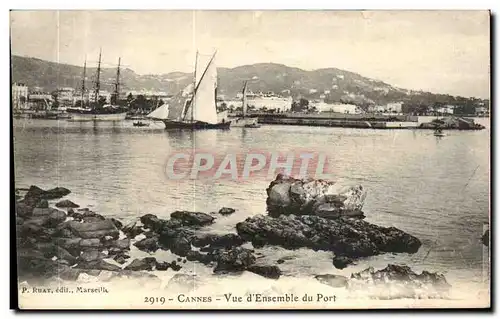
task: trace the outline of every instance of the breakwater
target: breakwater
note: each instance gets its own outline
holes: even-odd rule
[[[379,129],[435,129],[439,128],[443,129],[460,130],[483,130],[485,127],[476,123],[471,119],[467,119],[451,116],[427,123],[418,123],[418,116],[405,115],[365,114],[346,114],[325,112],[325,113],[310,114],[302,113],[281,113],[277,114],[263,113],[253,113],[252,116],[257,117],[260,124],[315,126],[352,128]],[[229,117],[235,117],[235,115]]]

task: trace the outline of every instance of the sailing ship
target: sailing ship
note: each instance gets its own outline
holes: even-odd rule
[[[71,117],[71,121],[120,121],[124,120],[127,114],[127,110],[124,108],[113,104],[117,102],[119,98],[120,76],[120,66],[121,58],[119,58],[114,92],[113,93],[112,104],[106,104],[100,100],[100,83],[101,61],[101,51],[100,51],[94,86],[94,101],[87,103],[90,105],[85,105],[85,92],[86,64],[85,60],[84,66],[82,84],[81,103],[80,107],[68,108],[67,112]]]
[[[234,127],[257,128],[261,126],[258,123],[258,118],[256,117],[248,117],[247,114],[247,97],[246,99],[247,91],[247,85],[248,81],[245,81],[242,92],[243,96],[242,97],[242,117],[237,119],[233,121],[231,125]]]
[[[203,72],[199,72],[198,68],[202,67],[198,63],[198,52],[196,52],[195,67],[193,83],[180,92],[170,100],[168,104],[164,104],[146,116],[154,120],[160,120],[165,124],[165,128],[204,129],[229,129],[231,124],[227,117],[227,111],[218,113],[216,108],[217,88],[217,69],[215,63],[216,51],[212,56],[206,67],[203,68]]]

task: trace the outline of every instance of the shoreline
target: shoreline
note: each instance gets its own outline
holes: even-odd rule
[[[210,275],[213,266],[209,266],[206,262],[212,263],[212,261],[205,260],[204,254],[200,254],[198,249],[193,250],[193,241],[189,249],[182,244],[184,236],[178,234],[187,234],[191,231],[202,231],[204,226],[217,221],[212,218],[217,219],[226,214],[231,214],[235,211],[229,208],[225,208],[216,213],[204,214],[206,213],[189,213],[191,212],[172,213],[169,220],[158,219],[156,216],[148,214],[142,216],[138,222],[131,226],[129,225],[118,227],[121,222],[117,220],[111,219],[115,225],[119,228],[117,243],[122,242],[128,239],[128,250],[125,246],[121,246],[120,250],[115,251],[118,255],[123,254],[119,251],[125,252],[128,251],[129,256],[125,262],[117,262],[116,258],[107,258],[101,259],[108,264],[103,264],[105,269],[99,271],[95,271],[95,267],[85,268],[75,277],[75,274],[69,276],[73,278],[68,283],[67,279],[62,282],[57,280],[52,283],[61,286],[88,284],[90,288],[95,287],[97,283],[107,285],[114,285],[110,279],[114,278],[118,280],[117,284],[150,281],[156,288],[159,292],[164,291],[174,277],[178,275],[182,276],[186,276],[186,270],[189,279],[182,279],[190,281],[195,280],[197,286],[195,295],[199,295],[200,291],[204,287],[207,289],[213,285],[213,279],[217,282],[222,281],[239,282],[244,277],[253,276],[254,280],[262,280],[268,283],[271,282],[275,285],[280,286],[282,282],[294,281],[301,282],[300,277],[286,275],[279,269],[281,262],[275,265],[269,264],[269,261],[259,265],[259,260],[262,254],[254,245],[246,244],[240,240],[238,234],[242,234],[236,226],[237,230],[236,234],[228,233],[225,235],[213,235],[210,238],[210,233],[205,233],[205,235],[195,237],[193,239],[201,242],[195,245],[200,247],[202,251],[207,248],[210,255],[214,250],[210,247],[215,244],[215,251],[220,250],[215,242],[226,243],[222,246],[222,256],[218,253],[212,254],[211,258],[215,258],[218,268],[223,259],[226,266],[222,274],[217,275],[217,270],[214,275]],[[317,282],[322,288],[318,291],[324,291],[326,287],[335,288],[333,291],[344,295],[347,300],[350,293],[345,284],[352,280],[356,274],[352,273],[350,279],[341,275],[324,275],[327,281],[326,284],[322,282],[317,278],[307,276],[307,281]],[[79,211],[76,207],[73,209],[65,209],[65,220],[57,227],[60,231],[68,228],[59,227],[65,223],[71,223],[67,216],[71,215],[72,220],[83,218],[83,223],[88,222],[98,222],[101,218],[107,219],[84,208]],[[159,230],[166,226],[175,228],[166,228],[173,232],[172,235],[168,235],[169,240],[166,242],[160,240],[164,234],[165,230],[158,233]],[[134,234],[128,237],[126,233],[130,232],[134,233],[135,227],[139,227],[143,229],[140,235]],[[126,270],[131,270],[131,264],[135,264],[137,268],[131,271],[136,274],[112,268],[117,267]],[[221,304],[213,303],[207,308],[218,307],[228,307],[228,304]],[[165,275],[170,278],[166,284],[160,280],[158,284],[160,277]],[[25,302],[33,303],[37,303],[34,297],[29,297]],[[237,265],[241,262],[245,263],[248,262],[248,266],[241,268]],[[272,217],[261,217],[276,222],[280,220]],[[110,239],[102,238],[101,243],[105,245]],[[432,280],[433,283],[441,275],[431,273],[431,276],[439,276]],[[283,221],[294,219],[293,215],[289,217],[284,217]],[[70,229],[81,227],[73,223]],[[159,265],[166,266],[163,271],[158,269]],[[159,234],[160,241],[152,240]],[[321,304],[314,304],[314,307],[325,307]],[[179,289],[186,289],[185,285],[179,285]],[[205,279],[212,283],[202,284]],[[116,231],[112,230],[111,235],[116,236]],[[176,225],[180,220],[181,225],[179,229]],[[57,209],[63,209],[57,203],[56,204]],[[254,263],[259,266],[252,270]],[[48,207],[52,215],[55,211]],[[390,274],[391,270],[387,270],[384,274]],[[182,307],[181,302],[174,307]],[[337,305],[327,305],[327,309]],[[395,269],[396,273],[402,270],[399,268]],[[247,218],[248,221],[256,220],[253,218]],[[96,236],[92,235],[89,237],[99,237],[100,235]],[[248,270],[253,271],[258,273],[247,272]],[[270,188],[272,189],[274,185],[271,183]],[[428,299],[429,297],[425,298],[425,291],[423,299]],[[26,194],[23,201],[26,202]],[[111,248],[107,248],[108,254]],[[124,272],[124,275],[120,275],[120,272]],[[80,274],[86,274],[83,278]],[[336,287],[330,287],[331,283]],[[70,237],[75,236],[67,233]],[[332,270],[336,269],[333,264]],[[162,275],[156,276],[157,272]],[[80,246],[83,239],[80,239]],[[167,248],[171,251],[164,251]],[[361,257],[360,262],[364,263]],[[303,285],[298,284],[297,288]],[[225,241],[220,240],[225,237]],[[92,241],[92,239],[87,239],[87,241]],[[162,247],[166,243],[167,247]],[[313,249],[312,254],[316,254]],[[176,290],[166,290],[172,292]],[[25,294],[22,298],[27,298]],[[381,268],[376,271],[382,271]],[[373,298],[367,298],[373,301]],[[65,204],[71,205],[70,202]],[[223,254],[229,253],[228,256]],[[443,301],[440,297],[438,300]],[[41,212],[39,209],[37,214]],[[389,261],[389,265],[393,263]],[[144,256],[141,259],[140,255]],[[196,273],[192,274],[193,270]],[[156,258],[149,258],[154,256]],[[286,260],[282,262],[287,263]],[[234,290],[227,290],[232,292]],[[402,298],[395,298],[399,300]]]

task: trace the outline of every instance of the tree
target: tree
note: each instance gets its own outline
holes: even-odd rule
[[[307,111],[309,105],[309,101],[306,99],[302,98],[298,101],[300,102],[295,101],[292,103],[291,110],[293,112],[302,112]]]
[[[56,90],[55,92],[54,90],[51,94],[53,98],[53,101],[51,107],[54,108],[58,108],[59,106],[58,95],[58,91]]]

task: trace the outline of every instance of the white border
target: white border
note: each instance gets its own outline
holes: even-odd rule
[[[1,34],[2,38],[2,47],[0,60],[5,62],[0,64],[2,69],[0,73],[3,104],[0,107],[0,128],[1,132],[0,141],[0,149],[5,154],[1,159],[1,198],[0,196],[2,222],[0,224],[3,228],[3,237],[0,241],[2,247],[1,251],[6,255],[9,250],[9,235],[10,189],[9,165],[10,159],[7,155],[7,150],[10,150],[9,104],[10,88],[9,52],[9,9],[165,9],[288,9],[351,9],[407,10],[416,9],[446,9],[465,10],[492,9],[493,14],[498,14],[500,1],[486,0],[463,1],[457,0],[448,2],[432,0],[408,1],[368,1],[354,0],[339,2],[311,0],[305,1],[286,0],[282,2],[265,0],[239,1],[209,1],[178,0],[172,1],[150,0],[109,2],[105,3],[101,0],[88,0],[77,2],[64,1],[64,0],[39,2],[18,0],[1,2],[2,10],[0,15],[2,22]],[[8,257],[4,257],[1,267],[0,273],[3,277],[2,283],[9,283],[9,268]],[[6,284],[2,290],[2,307],[4,311],[8,309],[10,297],[8,288]],[[264,317],[282,315],[288,317],[293,315],[291,313],[254,314],[260,317]],[[327,316],[345,316],[345,313],[323,313]],[[176,313],[184,317],[194,316],[193,314]],[[396,313],[396,315],[404,317],[411,314]],[[7,317],[15,316],[12,311],[8,311]],[[498,93],[498,81],[493,89]],[[364,316],[368,314],[361,313],[349,315]],[[142,312],[133,316],[145,316]],[[231,316],[244,314],[227,313]],[[494,41],[495,43],[498,37],[495,32]],[[210,316],[219,316],[224,314],[211,314]],[[377,315],[375,311],[368,316]],[[497,130],[493,124],[495,136]],[[386,312],[378,315],[387,316]],[[429,313],[421,313],[429,317]],[[494,254],[497,255],[498,246]],[[455,315],[442,313],[441,315]],[[120,312],[119,317],[125,314]],[[500,217],[496,217],[497,223]],[[497,105],[492,106],[495,110]],[[498,58],[497,53],[494,58]],[[419,312],[415,311],[411,315]]]

